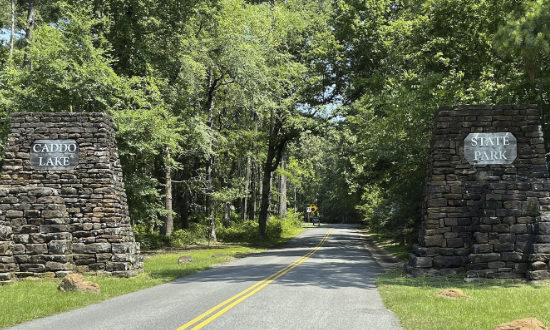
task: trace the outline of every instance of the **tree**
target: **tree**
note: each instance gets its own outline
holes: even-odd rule
[[[438,0],[418,3],[370,1],[361,2],[341,1],[334,17],[335,34],[341,46],[341,63],[337,64],[340,89],[345,97],[345,125],[354,139],[354,150],[349,155],[353,169],[348,178],[363,198],[358,207],[373,229],[386,232],[404,242],[414,237],[413,232],[420,217],[421,198],[433,113],[439,106],[453,104],[522,102],[530,98],[519,86],[523,80],[516,62],[503,58],[494,46],[493,39],[499,27],[504,24],[507,13],[521,7],[519,3],[463,0],[459,1]]]

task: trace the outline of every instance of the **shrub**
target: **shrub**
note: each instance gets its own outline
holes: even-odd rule
[[[150,233],[136,232],[135,237],[136,241],[140,242],[141,249],[146,250],[158,249],[164,247],[169,246],[169,239],[163,235],[159,233]]]
[[[257,221],[247,220],[248,221],[232,223],[232,226],[228,228],[218,228],[217,232],[217,236],[220,241],[227,242],[239,242],[258,243],[259,235],[258,237],[259,227]],[[296,229],[301,227],[300,213],[288,212],[286,218],[282,219],[273,217],[267,222],[266,231],[266,240],[273,242],[280,240],[281,238],[289,236],[295,233]]]
[[[208,228],[209,227],[202,223],[190,223],[189,228],[184,230],[185,229],[180,229],[173,232],[169,239],[169,247],[182,247],[186,245],[196,244],[205,241],[207,238]]]
[[[258,223],[251,220],[246,220],[248,221],[233,223],[231,227],[227,228],[222,227],[218,228],[216,233],[219,240],[225,242],[251,242],[255,241],[258,237]]]

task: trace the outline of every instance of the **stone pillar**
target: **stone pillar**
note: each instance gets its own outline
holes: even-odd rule
[[[14,272],[18,271],[18,268],[13,257],[13,249],[14,245],[13,238],[13,232],[11,227],[10,218],[6,218],[7,213],[0,208],[0,284],[4,282],[9,282],[12,278]],[[0,206],[11,201],[16,201],[9,195],[8,190],[0,189]],[[14,212],[10,212],[9,217],[14,216]]]
[[[407,267],[409,273],[415,275],[426,274],[441,275],[453,272],[466,272],[467,277],[513,278],[521,277],[540,278],[547,276],[550,251],[550,215],[548,206],[550,199],[550,186],[545,158],[545,151],[539,111],[535,105],[511,106],[461,106],[440,108],[436,113],[425,190],[422,225],[419,235],[419,244],[414,246]]]
[[[73,270],[72,245],[72,236],[70,232],[70,223],[63,199],[57,195],[57,190],[52,188],[15,186],[0,188],[0,195],[5,195],[10,197],[1,199],[0,210],[6,213],[9,218],[9,223],[12,233],[12,248],[13,260],[17,266],[14,270],[17,276],[31,276],[37,274],[50,273],[61,277]]]
[[[5,212],[6,223],[12,230],[16,265],[15,274],[21,276],[44,272],[55,272],[59,277],[72,270],[82,272],[90,271],[120,276],[131,276],[142,270],[142,260],[139,253],[139,243],[135,242],[130,222],[115,136],[114,124],[110,117],[102,113],[19,113],[11,115],[11,128],[6,147],[6,155],[0,179],[0,185],[11,190],[10,199],[0,200],[0,209]],[[9,213],[18,217],[9,217]]]

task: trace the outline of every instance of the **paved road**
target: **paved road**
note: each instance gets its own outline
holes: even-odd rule
[[[190,328],[203,325],[206,329],[400,329],[398,321],[383,305],[373,280],[380,271],[379,267],[364,248],[359,232],[351,226],[337,225],[309,229],[293,240],[283,248],[249,256],[215,268],[165,284],[115,298],[77,310],[21,324],[17,329],[176,329],[187,324]],[[226,303],[203,317],[196,318],[222,302]]]

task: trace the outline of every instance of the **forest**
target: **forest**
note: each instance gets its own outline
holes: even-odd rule
[[[318,204],[323,222],[360,222],[400,243],[409,244],[416,239],[434,112],[443,105],[471,104],[547,104],[550,84],[550,1],[490,0],[113,0],[1,0],[0,11],[0,156],[9,128],[10,112],[105,112],[114,118],[132,224],[138,238],[154,237],[169,245],[198,235],[220,240],[242,239],[237,232],[243,228],[262,239],[280,230],[286,220],[303,221],[307,205]]]

